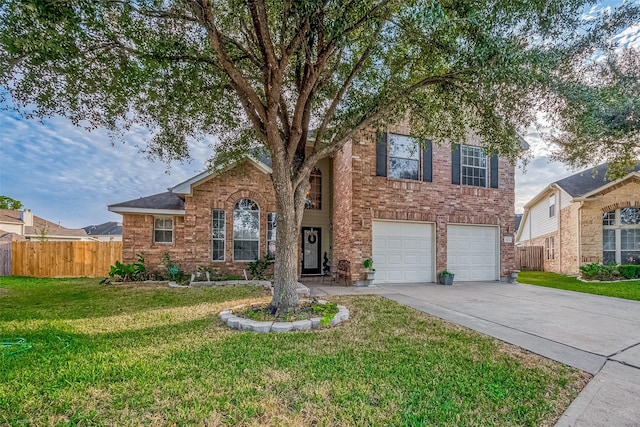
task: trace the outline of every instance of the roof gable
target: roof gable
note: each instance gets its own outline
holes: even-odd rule
[[[556,182],[556,184],[573,197],[581,197],[596,192],[600,189],[612,183],[606,176],[608,164],[602,164],[593,169],[585,170]],[[629,175],[621,180],[624,180],[635,172],[640,172],[640,162],[635,167],[628,171]]]
[[[257,169],[266,174],[271,174],[272,170],[270,166],[252,156],[246,156],[246,158],[224,168],[215,170],[208,170],[197,175],[169,189],[173,193],[185,195],[189,195],[193,194],[193,188],[223,173],[236,167],[243,162],[249,162],[254,165]]]

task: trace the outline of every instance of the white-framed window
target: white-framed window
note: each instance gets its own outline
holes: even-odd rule
[[[316,166],[312,171],[310,177],[310,189],[306,197],[305,205],[305,209],[316,210],[322,210],[322,174],[320,170]]]
[[[234,261],[253,261],[259,259],[259,234],[260,230],[259,217],[259,207],[255,201],[248,199],[240,199],[235,205],[233,215],[233,235]]]
[[[462,145],[461,148],[461,181],[462,185],[482,187],[487,187],[487,156],[481,147]]]
[[[226,216],[224,210],[216,209],[212,209],[212,261],[225,261],[226,223]]]
[[[606,264],[613,262],[620,264],[640,264],[640,208],[630,207],[613,210],[604,213],[602,222],[603,226],[603,263]]]
[[[388,177],[395,178],[417,180],[419,179],[420,163],[420,147],[418,143],[415,139],[405,135],[392,134],[390,133],[388,137],[389,147],[389,164]]]
[[[269,212],[267,215],[267,253],[275,256],[276,247],[277,215],[275,212]]]
[[[168,244],[173,243],[173,217],[154,217],[154,243]]]
[[[555,194],[552,194],[549,198],[549,217],[555,217],[556,211],[555,209],[556,205],[556,199]]]
[[[545,239],[545,245],[546,259],[549,260],[554,260],[555,258],[555,241],[554,237],[549,237]]]

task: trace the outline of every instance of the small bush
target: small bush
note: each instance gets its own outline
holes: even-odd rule
[[[272,265],[274,261],[274,257],[269,252],[264,257],[255,261],[248,263],[248,267],[251,273],[254,280],[267,280],[267,270],[271,264]]]
[[[640,265],[621,265],[617,267],[621,276],[622,275],[625,279],[640,279]]]
[[[623,276],[620,271],[620,266],[613,262],[609,264],[589,263],[579,267],[582,274],[582,278],[588,280],[611,281],[620,280]]]
[[[145,261],[143,255],[137,254],[138,258],[138,262],[130,264],[124,264],[117,260],[114,266],[110,266],[109,279],[105,279],[100,282],[101,284],[110,282],[110,279],[115,279],[119,281],[142,281],[148,279],[148,274],[144,262]]]

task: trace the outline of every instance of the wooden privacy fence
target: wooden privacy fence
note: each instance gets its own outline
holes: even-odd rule
[[[11,242],[0,242],[0,276],[10,276],[12,273],[12,267],[11,263],[12,255],[12,249]]]
[[[70,241],[53,241],[49,242],[21,241],[12,243],[12,274],[16,276],[47,277],[107,277],[111,266],[118,260],[122,260],[122,242]]]
[[[544,261],[543,257],[544,253],[544,247],[540,246],[524,246],[522,247],[516,247],[515,262],[517,270],[540,271],[544,271]]]

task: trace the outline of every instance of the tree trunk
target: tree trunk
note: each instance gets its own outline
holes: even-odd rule
[[[285,312],[297,305],[298,301],[297,291],[298,265],[300,249],[298,239],[304,211],[306,193],[310,185],[308,179],[304,180],[304,184],[294,189],[289,173],[282,173],[289,168],[277,165],[274,159],[272,176],[276,199],[277,209],[277,221],[276,250],[274,268],[274,292],[271,307],[279,312]]]

